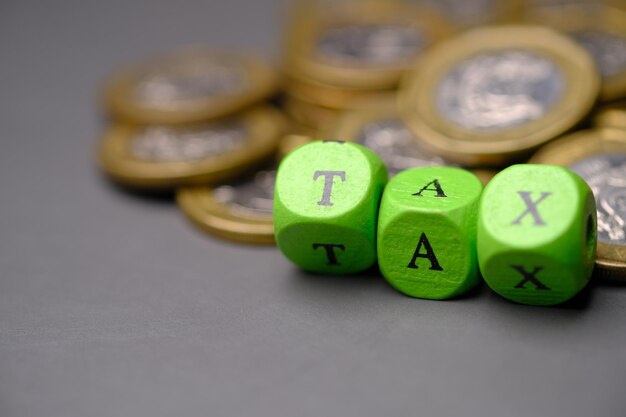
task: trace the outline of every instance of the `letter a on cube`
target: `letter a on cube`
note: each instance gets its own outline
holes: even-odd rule
[[[477,177],[468,171],[451,167],[428,167],[407,170],[400,173],[391,180],[383,193],[378,224],[378,251],[379,263],[382,274],[396,290],[413,297],[431,299],[447,299],[461,294],[475,285],[479,279],[475,244],[478,207],[483,186]]]
[[[371,266],[376,260],[376,225],[381,194],[387,180],[387,171],[382,161],[372,151],[358,144],[328,141],[308,143],[291,153],[280,163],[275,187],[274,212],[275,237],[278,247],[288,259],[307,271],[335,274],[358,272]]]

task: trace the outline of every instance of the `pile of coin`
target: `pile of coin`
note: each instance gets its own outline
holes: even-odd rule
[[[192,222],[215,236],[248,243],[273,243],[272,206],[276,163],[294,148],[317,138],[354,141],[375,150],[387,165],[391,176],[412,166],[455,165],[473,170],[485,184],[499,170],[515,163],[548,163],[568,166],[588,181],[597,197],[599,226],[598,272],[606,278],[626,281],[626,6],[618,0],[595,2],[568,0],[404,0],[301,0],[292,7],[284,33],[282,57],[275,66],[252,53],[210,49],[184,49],[128,68],[111,77],[104,91],[104,106],[112,122],[100,145],[101,168],[116,182],[126,187],[155,190],[176,190],[178,204]]]
[[[323,5],[313,2],[301,2],[296,6],[287,29],[283,62],[284,84],[284,109],[291,117],[301,123],[310,127],[327,129],[333,124],[342,111],[360,107],[362,103],[384,97],[396,89],[404,72],[411,67],[426,49],[450,34],[452,29],[446,21],[428,8],[395,1],[366,1],[359,2],[336,2]]]
[[[220,185],[224,181],[229,181],[257,168],[262,168],[274,159],[287,123],[281,111],[266,102],[278,92],[279,77],[276,69],[266,60],[249,53],[194,48],[179,51],[133,66],[113,76],[105,89],[104,105],[112,121],[102,140],[99,154],[102,168],[112,179],[123,186],[152,190],[177,190],[179,204],[192,220],[205,229],[223,236],[250,242],[271,242],[273,233],[271,216],[273,177],[268,171],[269,178],[259,182],[259,188]]]

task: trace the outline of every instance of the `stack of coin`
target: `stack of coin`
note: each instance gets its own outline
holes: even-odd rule
[[[260,103],[277,92],[277,74],[268,62],[252,54],[208,50],[195,48],[186,49],[133,66],[114,75],[104,90],[104,105],[112,122],[101,143],[100,159],[103,170],[114,180],[126,186],[153,189],[170,189],[185,185],[212,183],[238,176],[271,157],[275,151],[284,128],[284,119],[277,110]]]
[[[273,240],[271,209],[272,178],[264,180],[261,187],[230,187],[220,184],[235,180],[242,182],[241,177],[273,160],[287,124],[280,110],[264,102],[276,95],[278,87],[278,72],[265,60],[251,53],[192,48],[185,49],[138,64],[116,74],[109,80],[104,92],[104,105],[111,120],[100,146],[99,158],[104,171],[116,182],[127,187],[154,190],[177,190],[182,210],[196,223],[216,234],[229,238],[258,243],[267,243]]]
[[[598,108],[593,119],[594,125],[598,127],[612,127],[622,129],[626,129],[626,100],[605,105]]]
[[[330,7],[322,2],[305,1],[298,3],[293,13],[293,18],[285,36],[284,69],[284,106],[287,113],[302,124],[323,130],[332,125],[342,110],[358,108],[361,101],[381,97],[396,89],[402,75],[428,47],[450,34],[451,30],[448,24],[431,10],[398,1],[366,1],[346,2]]]

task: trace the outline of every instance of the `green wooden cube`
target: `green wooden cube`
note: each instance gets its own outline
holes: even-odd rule
[[[307,144],[290,153],[280,164],[275,185],[274,212],[275,239],[280,250],[293,262],[308,271],[336,274],[358,272],[371,266],[376,260],[376,224],[381,194],[387,180],[387,170],[379,157],[367,148],[357,144],[332,141],[324,141]]]
[[[492,289],[503,297],[523,304],[540,305],[552,305],[564,302],[579,292],[588,282],[593,270],[596,246],[596,211],[594,197],[588,185],[578,176],[565,168],[546,165],[516,165],[506,169],[495,176],[486,188],[482,197],[479,218],[477,242],[480,269],[485,280]]]
[[[409,296],[430,299],[446,299],[459,295],[474,286],[479,279],[476,251],[476,227],[480,198],[483,187],[479,179],[471,172],[452,167],[426,167],[402,171],[389,182],[383,194],[378,225],[378,258],[382,274],[395,289]]]

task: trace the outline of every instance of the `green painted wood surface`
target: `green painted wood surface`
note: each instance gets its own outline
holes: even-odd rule
[[[391,180],[385,189],[381,204],[378,227],[378,253],[380,269],[387,281],[397,290],[412,297],[432,299],[445,299],[459,295],[471,288],[479,281],[475,242],[478,208],[483,187],[479,179],[468,171],[451,167],[427,167],[403,171]]]
[[[479,218],[477,243],[480,269],[485,280],[492,289],[503,297],[523,304],[540,305],[550,305],[562,303],[577,294],[588,282],[593,270],[596,246],[596,213],[594,197],[588,185],[578,176],[565,168],[546,165],[516,165],[506,169],[494,177],[483,193]]]
[[[387,179],[387,170],[378,156],[363,146],[351,143],[324,141],[305,145],[292,152],[280,163],[275,187],[274,212],[275,237],[278,246],[285,256],[305,270],[324,273],[339,274],[358,272],[372,266],[376,260],[376,228],[380,198]]]

